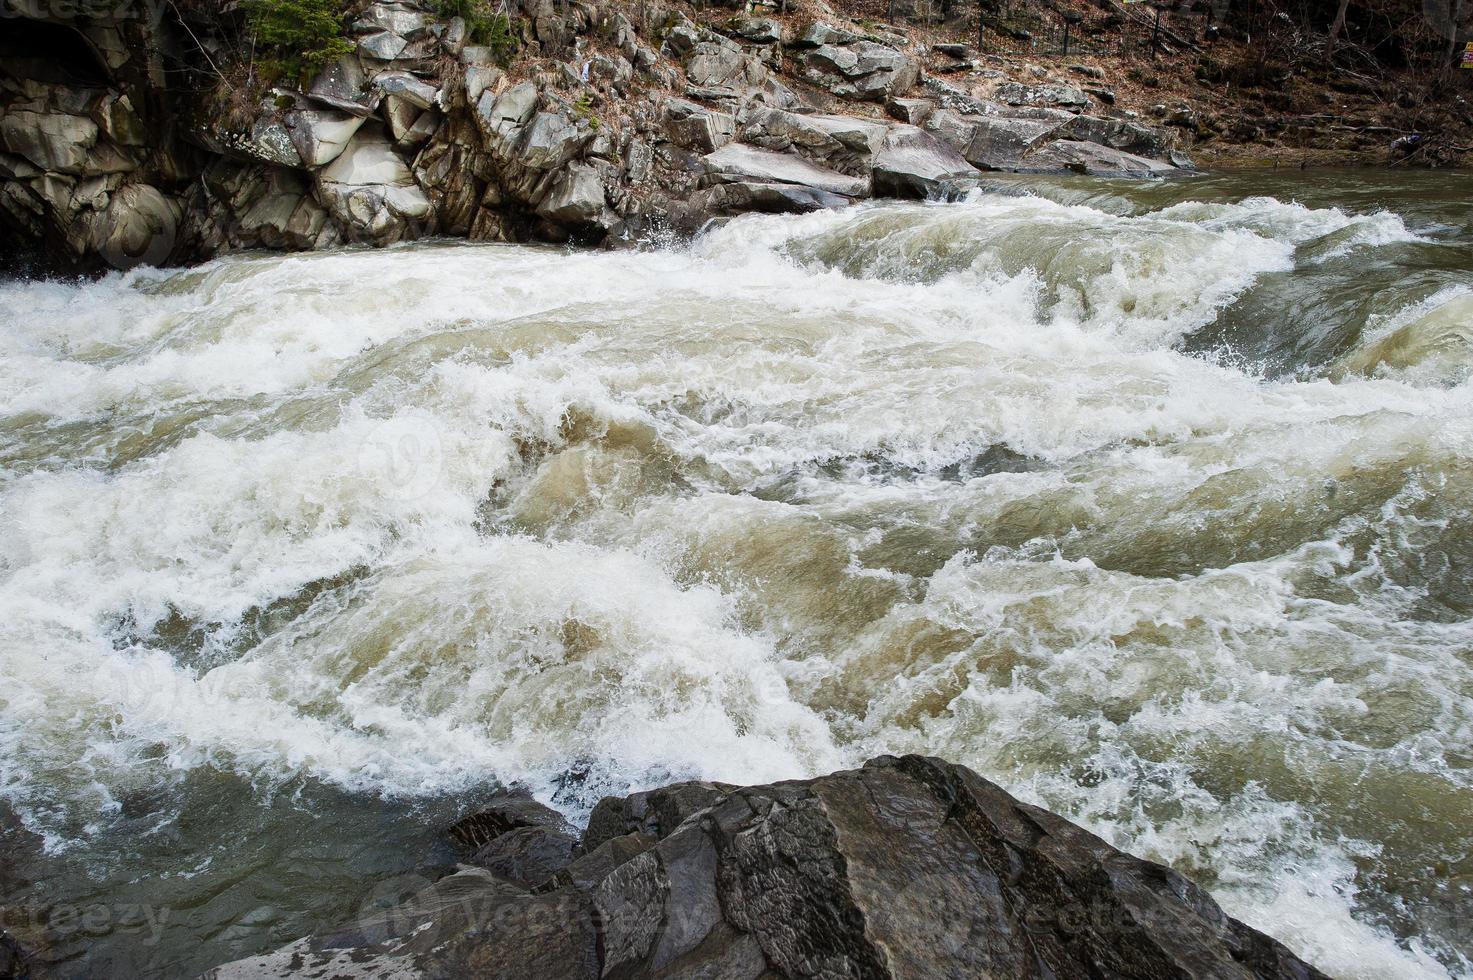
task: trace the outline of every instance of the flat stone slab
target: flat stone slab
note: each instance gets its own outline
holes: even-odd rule
[[[816,166],[795,155],[765,150],[734,142],[702,158],[708,178],[715,183],[775,183],[800,185],[851,198],[867,196],[869,192],[869,181]]]

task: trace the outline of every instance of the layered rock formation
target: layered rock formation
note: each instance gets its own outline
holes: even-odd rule
[[[274,953],[222,966],[207,975],[217,980],[304,977],[680,978],[751,980],[782,977],[969,978],[1065,977],[1318,978],[1319,974],[1278,943],[1227,916],[1199,887],[1170,869],[1128,856],[1054,814],[1020,802],[967,769],[927,757],[877,758],[862,769],[808,780],[745,788],[689,782],[600,803],[581,838],[556,815],[524,798],[509,797],[451,829],[468,854],[467,862],[394,909],[368,914],[337,932],[302,940]]]
[[[866,33],[836,21],[702,13],[677,4],[523,0],[521,53],[508,66],[469,40],[462,20],[439,18],[416,0],[375,0],[355,6],[348,33],[356,50],[304,85],[251,92],[233,86],[219,66],[237,53],[177,9],[125,6],[89,17],[35,11],[8,24],[0,65],[0,245],[10,261],[35,256],[45,268],[88,269],[189,261],[240,248],[309,249],[356,243],[382,245],[432,235],[595,244],[637,240],[658,231],[693,232],[712,216],[748,211],[798,211],[837,206],[872,196],[933,197],[958,194],[987,169],[1157,176],[1178,171],[1170,134],[1115,115],[1089,115],[1090,97],[1071,84],[988,79],[971,92],[922,75],[922,54],[900,33]]]

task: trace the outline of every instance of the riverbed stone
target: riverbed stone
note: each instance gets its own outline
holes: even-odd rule
[[[814,163],[856,176],[868,174],[871,159],[882,143],[890,127],[885,122],[849,116],[815,113],[799,113],[776,108],[749,109],[739,136],[744,143],[780,152],[793,152]]]
[[[1168,161],[1150,159],[1093,143],[1074,140],[1056,140],[1029,156],[1023,164],[1023,169],[1041,172],[1072,172],[1092,176],[1134,177],[1141,178],[1165,176],[1181,172]]]
[[[1058,127],[1058,135],[1063,138],[1094,143],[1148,158],[1164,158],[1175,145],[1175,136],[1165,128],[1148,126],[1128,120],[1079,115],[1064,122]]]
[[[868,195],[870,181],[817,166],[796,155],[774,152],[734,142],[706,156],[703,161],[709,184],[741,182],[790,184],[804,186],[828,193],[851,198]]]
[[[940,109],[930,115],[925,128],[954,148],[972,165],[986,170],[1009,170],[1021,167],[1027,152],[1043,144],[1059,130],[1058,121],[987,115],[961,115],[949,109]]]
[[[874,157],[872,169],[873,190],[876,196],[930,199],[948,199],[975,185],[977,171],[959,152],[933,135],[917,127],[897,125],[888,132],[880,149]]]
[[[877,758],[859,769],[803,780],[740,788],[692,782],[599,803],[582,844],[585,854],[531,890],[483,868],[465,868],[419,891],[408,902],[268,954],[219,967],[207,976],[219,980],[270,977],[420,978],[475,975],[535,980],[594,977],[770,980],[777,977],[868,977],[877,980],[1099,977],[1212,977],[1224,980],[1325,980],[1281,944],[1225,914],[1202,888],[1172,870],[1131,856],[1059,816],[1016,800],[1000,787],[965,768],[929,757]]]
[[[561,813],[537,801],[527,792],[508,788],[498,792],[471,814],[451,825],[447,832],[456,843],[467,850],[475,850],[514,830],[526,828],[541,828],[560,833],[572,833],[572,827]]]
[[[509,880],[531,887],[543,884],[570,865],[577,855],[579,838],[574,834],[554,831],[544,827],[522,827],[504,833],[475,851],[466,863],[489,870]]]

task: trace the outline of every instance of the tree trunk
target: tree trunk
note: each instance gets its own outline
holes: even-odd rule
[[[1327,46],[1327,62],[1332,61],[1339,38],[1345,27],[1349,4],[1349,0],[1340,0],[1336,14],[1330,30]]]

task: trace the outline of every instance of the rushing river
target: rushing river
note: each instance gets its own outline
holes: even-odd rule
[[[685,249],[608,253],[446,243],[330,254],[237,256],[185,271],[142,270],[89,283],[0,283],[0,913],[11,932],[46,948],[64,976],[180,977],[348,919],[415,886],[422,868],[455,860],[438,831],[499,782],[521,782],[577,818],[601,795],[693,776],[745,783],[826,772],[883,752],[931,752],[965,764],[1142,856],[1168,863],[1208,885],[1225,907],[1339,977],[1468,976],[1473,961],[1473,174],[1233,174],[1153,185],[1077,180],[1001,182],[966,202],[734,220]]]

